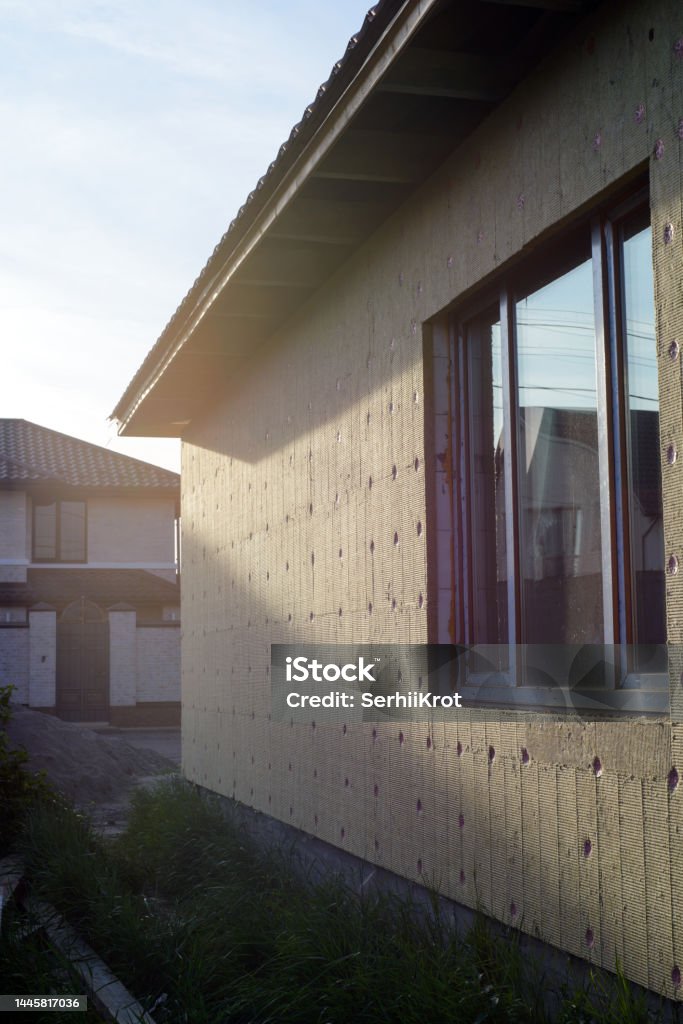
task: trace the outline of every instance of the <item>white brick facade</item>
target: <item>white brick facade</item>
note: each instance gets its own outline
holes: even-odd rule
[[[177,626],[137,627],[135,611],[114,611],[109,613],[110,635],[110,704],[115,707],[132,707],[141,703],[180,702],[180,630]],[[48,611],[30,612],[30,626],[4,627],[0,629],[0,686],[12,685],[16,688],[13,696],[14,702],[44,708],[53,707],[55,703],[56,629],[56,613]]]
[[[23,420],[0,417],[0,685],[15,684],[15,700],[74,719],[110,714],[111,721],[134,725],[137,717],[152,725],[156,711],[167,725],[178,719],[180,692],[179,630],[172,627],[139,641],[138,623],[156,625],[167,619],[178,620],[179,591],[176,568],[176,518],[180,484],[177,474]],[[143,643],[141,689],[137,672],[137,643]],[[85,625],[104,618],[106,627]],[[138,715],[140,702],[147,706]]]
[[[110,704],[115,707],[125,707],[147,702],[178,702],[180,698],[180,631],[178,627],[137,627],[135,611],[109,611],[110,637]]]
[[[136,677],[136,697],[138,702],[153,701],[180,701],[180,631],[178,627],[142,627],[137,629],[135,641],[136,659],[135,673]]]
[[[88,563],[125,566],[135,564],[158,568],[169,567],[174,578],[174,558],[175,505],[173,499],[148,499],[107,497],[88,499]]]
[[[28,703],[29,657],[29,631],[24,625],[15,627],[1,627],[0,632],[0,686],[13,685],[16,689],[13,695],[14,700],[19,703]]]
[[[173,498],[107,497],[87,499],[87,565],[100,568],[145,568],[173,582],[175,578],[175,503]],[[0,582],[26,582],[28,566],[45,564],[35,563],[32,558],[32,523],[30,498],[24,491],[0,491]]]
[[[28,703],[33,707],[51,708],[55,706],[56,696],[56,615],[55,611],[38,610],[29,612],[29,684]]]

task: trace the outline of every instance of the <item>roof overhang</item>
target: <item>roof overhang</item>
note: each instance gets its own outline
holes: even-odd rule
[[[474,129],[577,24],[597,0],[383,0],[372,11],[311,106],[214,251],[207,264],[112,412],[122,434],[140,436],[181,436],[191,421],[231,386],[240,367],[259,344],[283,323],[465,139]]]

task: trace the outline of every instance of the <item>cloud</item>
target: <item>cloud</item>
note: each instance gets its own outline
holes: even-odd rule
[[[160,65],[171,74],[219,83],[222,87],[235,85],[241,90],[243,102],[252,94],[268,93],[282,97],[303,86],[312,99],[320,82],[328,77],[334,58],[343,54],[351,31],[359,27],[367,8],[364,3],[347,3],[346,17],[330,11],[322,14],[319,5],[297,0],[283,4],[274,0],[256,5],[246,0],[232,0],[229,4],[199,0],[190,5],[182,0],[64,0],[58,4],[51,0],[0,0],[0,15],[41,34],[68,36],[127,57]]]
[[[246,197],[273,158],[362,19],[366,5],[350,0],[341,5],[322,5],[311,0],[264,0],[260,3],[160,0],[0,0],[0,135],[3,141],[0,181],[0,343],[2,415],[22,415],[84,437],[76,423],[89,424],[100,444],[106,417]]]

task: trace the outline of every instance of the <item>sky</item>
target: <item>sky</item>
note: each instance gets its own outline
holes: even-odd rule
[[[369,0],[340,2],[205,0],[0,0],[0,417],[20,417],[178,471],[179,441],[120,437],[107,417],[247,196],[362,23]]]

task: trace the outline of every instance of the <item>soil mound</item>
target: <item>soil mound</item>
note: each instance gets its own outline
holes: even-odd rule
[[[132,747],[122,737],[102,735],[85,728],[21,706],[13,706],[11,719],[7,727],[10,748],[24,747],[29,755],[29,765],[34,770],[44,770],[54,786],[77,805],[84,808],[93,804],[108,804],[121,800],[141,779],[174,771],[176,767],[172,762],[154,751]]]

